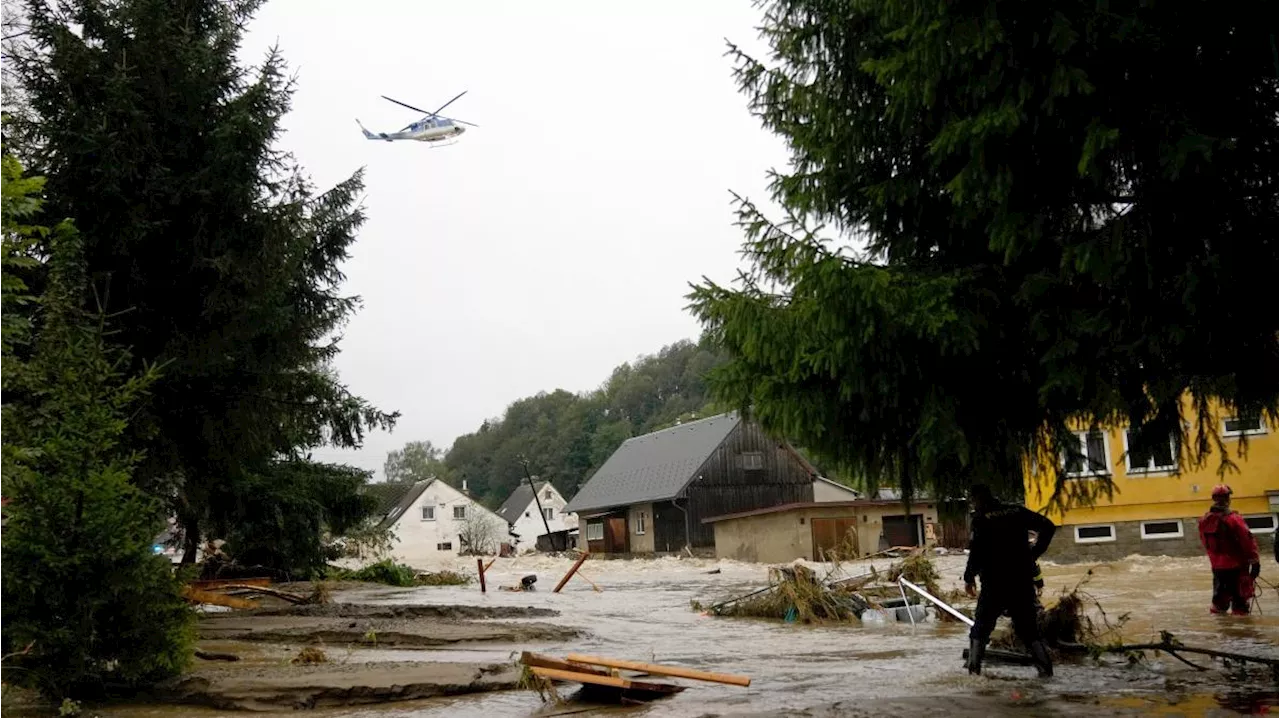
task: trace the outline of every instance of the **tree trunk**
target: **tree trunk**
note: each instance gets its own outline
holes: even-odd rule
[[[200,542],[200,530],[198,521],[189,513],[184,512],[180,519],[183,527],[184,541],[184,553],[181,561],[181,565],[189,565],[195,563]]]

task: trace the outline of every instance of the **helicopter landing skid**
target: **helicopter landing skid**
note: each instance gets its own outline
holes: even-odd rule
[[[447,140],[449,141],[438,142],[434,142],[428,143],[428,148],[431,149],[441,148],[451,146],[456,144],[459,142],[456,140]]]

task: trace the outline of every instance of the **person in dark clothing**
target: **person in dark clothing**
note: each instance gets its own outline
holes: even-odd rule
[[[1226,613],[1230,609],[1232,615],[1242,616],[1250,613],[1250,600],[1255,594],[1255,581],[1261,571],[1257,543],[1242,516],[1230,508],[1232,490],[1227,484],[1220,484],[1211,491],[1213,505],[1199,520],[1200,539],[1210,560],[1213,577],[1213,593],[1210,610],[1214,614]]]
[[[971,596],[978,595],[974,624],[970,632],[970,647],[967,668],[971,674],[980,674],[986,647],[999,617],[1007,611],[1013,622],[1014,631],[1027,648],[1041,677],[1053,676],[1052,664],[1047,648],[1040,638],[1037,620],[1036,562],[1049,546],[1057,527],[1047,518],[1020,505],[1008,505],[995,500],[987,486],[978,484],[970,487],[969,498],[973,510],[972,531],[969,556],[964,576],[965,590]],[[1034,545],[1027,540],[1029,530],[1038,534]],[[975,580],[981,578],[981,594],[977,593]]]

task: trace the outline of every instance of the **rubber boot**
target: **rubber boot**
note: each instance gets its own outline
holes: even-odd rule
[[[981,669],[986,647],[985,643],[976,639],[971,639],[970,644],[968,661],[966,665],[969,673],[973,675],[981,675]]]
[[[1029,651],[1036,667],[1039,677],[1046,678],[1053,676],[1053,668],[1051,659],[1046,645],[1041,641],[1035,641],[1029,647]]]

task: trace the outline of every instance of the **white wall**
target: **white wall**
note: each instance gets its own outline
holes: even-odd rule
[[[827,481],[815,480],[813,484],[815,502],[829,502],[852,501],[859,499],[858,494],[850,488]]]
[[[392,530],[396,536],[392,554],[396,560],[414,567],[428,567],[442,558],[458,555],[462,548],[459,537],[465,530],[466,519],[454,519],[454,507],[463,507],[468,516],[477,516],[488,528],[492,538],[486,552],[496,554],[501,543],[509,540],[507,524],[503,519],[475,502],[444,482],[435,480],[427,487],[414,503],[399,519]],[[423,507],[434,507],[434,518],[423,519]],[[444,549],[441,544],[450,544]]]
[[[520,552],[534,551],[536,547],[536,538],[547,533],[547,529],[538,513],[538,500],[543,509],[551,509],[551,516],[547,522],[552,532],[576,528],[578,524],[576,514],[566,514],[563,510],[568,503],[552,485],[548,484],[540,487],[537,501],[531,499],[513,525],[513,530],[520,537],[516,548]],[[549,490],[550,498],[546,495]]]

